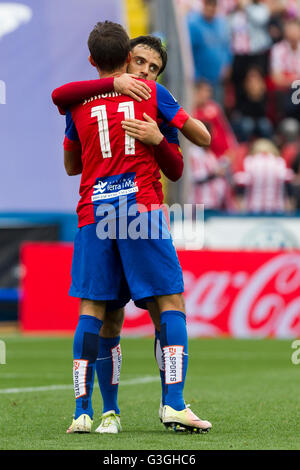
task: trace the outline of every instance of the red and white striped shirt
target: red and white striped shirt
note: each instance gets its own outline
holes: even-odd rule
[[[231,34],[232,48],[234,54],[239,55],[246,54],[250,54],[251,50],[249,33],[248,26],[248,22],[246,14],[244,10],[239,10],[229,15],[229,22]]]
[[[291,170],[286,167],[285,161],[282,157],[273,155],[269,153],[259,153],[257,154],[245,157],[243,165],[243,171],[235,173],[235,180],[238,185],[245,186],[246,190],[244,209],[249,212],[274,213],[283,212],[285,209],[285,183],[291,180],[293,174]]]
[[[191,145],[188,153],[191,173],[191,178],[193,189],[190,194],[191,197],[189,202],[197,204],[204,204],[206,210],[207,209],[216,210],[224,208],[230,209],[232,204],[231,189],[227,181],[224,177],[216,177],[209,179],[211,176],[216,175],[220,167],[220,162],[210,150]]]
[[[296,50],[292,49],[289,42],[285,40],[282,40],[274,45],[271,49],[270,66],[271,74],[282,74],[290,75],[298,74],[300,77],[300,41]]]

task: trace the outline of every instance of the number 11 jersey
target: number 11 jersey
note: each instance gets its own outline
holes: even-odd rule
[[[82,173],[79,193],[81,197],[77,207],[78,221],[79,227],[96,222],[96,214],[100,204],[112,204],[118,214],[120,202],[125,200],[128,206],[139,204],[139,209],[149,211],[160,206],[160,201],[155,188],[156,178],[155,174],[159,168],[154,157],[153,147],[145,145],[136,139],[128,136],[122,128],[121,121],[129,118],[143,120],[144,111],[155,120],[162,118],[171,125],[181,129],[189,116],[177,102],[166,88],[152,81],[145,81],[151,89],[151,98],[146,101],[138,102],[127,96],[112,92],[94,96],[70,108],[66,114],[66,127],[64,145],[65,150],[72,150],[81,146]]]

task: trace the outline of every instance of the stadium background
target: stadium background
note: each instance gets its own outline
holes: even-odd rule
[[[0,110],[1,132],[0,211],[0,320],[2,326],[24,331],[72,331],[76,323],[78,302],[67,295],[72,247],[77,221],[75,210],[78,194],[79,177],[68,177],[63,170],[62,149],[64,123],[51,101],[51,92],[56,86],[70,81],[94,78],[94,72],[87,62],[86,36],[96,20],[110,19],[124,24],[132,37],[150,32],[159,35],[168,46],[169,62],[162,81],[190,113],[195,111],[194,83],[197,81],[186,15],[202,7],[199,1],[144,0],[105,1],[89,0],[85,3],[75,0],[44,2],[30,0],[22,2],[0,2],[0,48],[2,95]],[[185,162],[184,176],[178,183],[170,183],[163,179],[167,203],[204,203],[205,211],[197,219],[200,232],[204,221],[204,237],[189,239],[191,222],[187,216],[183,233],[178,234],[175,217],[172,226],[185,277],[189,332],[191,336],[214,335],[299,337],[300,328],[300,303],[297,299],[300,291],[300,221],[295,200],[288,210],[274,209],[253,212],[239,209],[235,206],[206,205],[205,192],[192,198],[197,182],[193,181],[192,148],[185,139],[181,139]],[[153,334],[147,314],[129,304],[123,335]],[[241,168],[248,142],[236,142],[236,155],[228,181],[234,181]],[[291,156],[296,159],[299,145],[299,134],[292,132],[286,148],[287,166],[291,167]],[[232,85],[230,80],[225,83],[222,110],[226,116],[232,100]],[[219,7],[227,8],[226,19],[236,3],[220,1]],[[286,9],[294,7],[294,15],[298,15],[297,3],[288,2]],[[234,183],[230,188],[235,196],[239,194]],[[273,143],[279,137],[274,132]],[[294,172],[295,189],[298,183]]]

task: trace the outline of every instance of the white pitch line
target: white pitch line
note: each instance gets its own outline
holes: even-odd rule
[[[70,384],[66,385],[54,385],[44,386],[32,387],[14,388],[0,389],[0,394],[28,393],[33,392],[53,391],[62,390],[68,390],[73,389],[73,385]],[[160,381],[160,378],[156,376],[147,376],[143,377],[134,379],[121,381],[120,385],[124,386],[125,385],[136,385],[154,382]]]
[[[17,393],[36,392],[51,391],[72,389],[72,385],[52,385],[48,386],[29,387],[19,388],[14,388],[0,389],[0,394],[12,394]]]

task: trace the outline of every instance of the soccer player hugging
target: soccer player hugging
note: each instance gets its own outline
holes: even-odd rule
[[[93,422],[92,393],[96,371],[103,401],[103,411],[97,433],[117,433],[121,431],[120,410],[118,404],[118,389],[122,357],[120,339],[126,304],[131,298],[139,308],[147,308],[155,327],[155,356],[160,372],[162,392],[158,416],[165,426],[177,431],[206,432],[211,428],[211,423],[197,417],[184,402],[183,393],[188,361],[188,341],[183,293],[184,289],[182,272],[162,205],[163,195],[160,179],[160,170],[175,182],[183,172],[183,160],[179,145],[177,130],[196,145],[205,146],[210,145],[210,135],[203,123],[191,117],[164,87],[155,81],[166,65],[167,55],[159,39],[149,36],[142,36],[131,41],[121,25],[107,21],[97,23],[88,39],[90,62],[97,70],[101,79],[67,84],[53,91],[52,98],[62,114],[66,114],[66,128],[64,144],[64,164],[68,175],[81,174],[80,199],[77,207],[78,229],[74,243],[70,295],[81,299],[80,315],[73,342],[73,370],[75,397],[75,416],[67,432],[91,432]]]

